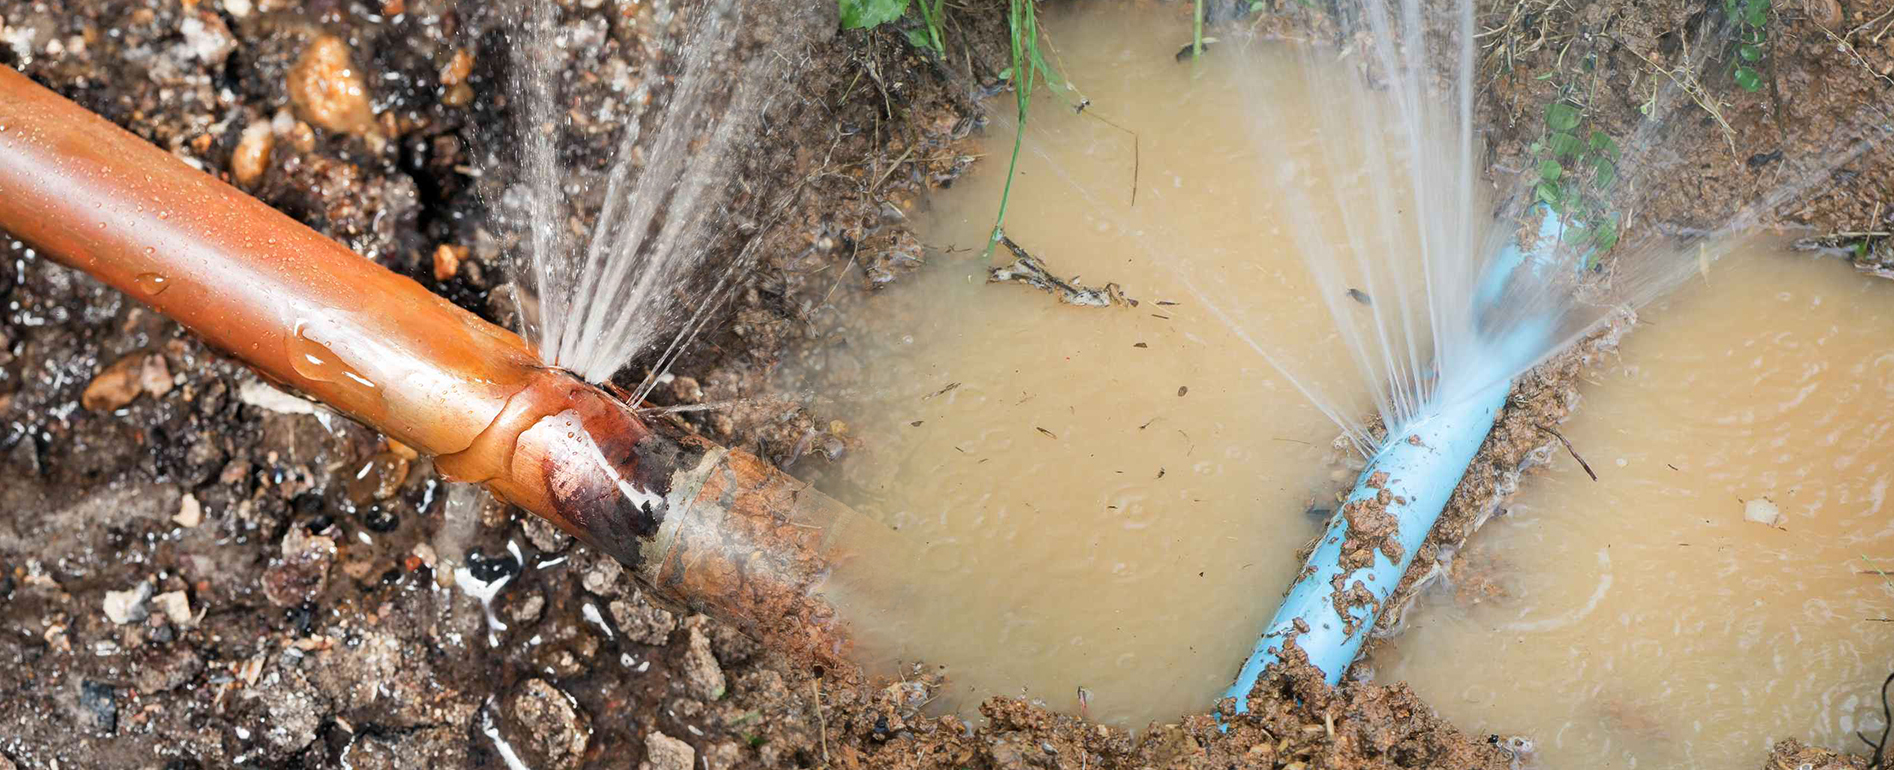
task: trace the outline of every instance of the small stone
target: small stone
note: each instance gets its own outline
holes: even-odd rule
[[[179,26],[186,49],[193,56],[205,64],[213,67],[220,66],[236,48],[236,41],[220,16],[212,12],[200,10],[184,17]]]
[[[640,770],[692,770],[696,759],[694,750],[688,743],[653,730],[645,736],[646,758],[639,766]]]
[[[1766,498],[1757,498],[1745,502],[1744,517],[1748,521],[1772,527],[1780,526],[1784,518],[1778,506],[1772,501]]]
[[[144,620],[150,613],[145,601],[150,598],[153,589],[149,582],[140,582],[131,589],[120,591],[108,591],[103,602],[104,613],[113,623],[121,625]]]
[[[474,56],[465,48],[460,48],[455,50],[448,62],[440,69],[439,82],[444,86],[455,86],[463,83],[471,73],[474,63]]]
[[[259,119],[249,124],[242,132],[230,160],[232,175],[237,184],[244,187],[252,187],[258,183],[267,169],[275,140],[275,134],[270,122]]]
[[[546,602],[543,594],[538,591],[522,592],[505,594],[507,619],[514,623],[525,625],[537,620],[544,608]]]
[[[171,519],[180,526],[187,528],[194,528],[202,522],[202,505],[192,493],[185,493],[181,498],[178,512]]]
[[[115,698],[115,689],[112,685],[85,680],[81,684],[79,704],[88,724],[93,730],[107,734],[115,734],[118,720]]]
[[[699,615],[693,617],[688,625],[689,631],[688,648],[683,660],[683,672],[687,686],[692,695],[702,700],[713,701],[722,697],[725,693],[727,684],[725,676],[712,651],[710,638],[704,631],[704,626],[708,621],[707,617]]]
[[[144,357],[139,369],[139,385],[142,391],[156,398],[160,398],[170,392],[175,384],[164,355],[152,354]]]
[[[406,459],[392,452],[379,452],[372,456],[351,475],[345,486],[346,494],[349,500],[359,506],[391,498],[406,480],[410,467]]]
[[[109,413],[130,404],[143,391],[138,377],[145,355],[129,355],[116,361],[93,378],[81,395],[81,403],[87,410],[97,413]]]
[[[288,74],[287,84],[292,104],[302,119],[330,131],[352,133],[367,131],[374,126],[365,79],[352,62],[352,53],[346,42],[333,35],[322,35],[310,43]]]
[[[230,14],[233,18],[240,19],[246,18],[253,12],[254,8],[252,0],[222,0],[222,6],[226,12]]]
[[[471,103],[474,95],[473,89],[467,84],[461,83],[447,88],[441,99],[443,105],[456,108],[463,107]]]
[[[568,695],[542,679],[530,679],[522,683],[507,700],[503,712],[507,717],[502,726],[503,737],[520,753],[527,766],[535,768],[576,768],[581,762],[590,737],[589,720]]]
[[[433,253],[433,274],[436,280],[443,281],[449,280],[458,274],[461,261],[464,257],[466,251],[465,247],[457,248],[443,243]]]
[[[196,625],[197,620],[192,613],[187,595],[182,591],[170,591],[154,596],[152,602],[156,609],[172,624],[185,629]]]

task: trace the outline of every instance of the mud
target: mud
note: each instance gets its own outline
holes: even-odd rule
[[[260,389],[251,374],[131,301],[0,238],[0,690],[0,767],[506,767],[509,752],[531,766],[772,767],[1512,767],[1525,744],[1456,731],[1403,686],[1351,682],[1333,692],[1302,674],[1266,679],[1227,733],[1203,716],[1130,734],[1012,700],[989,702],[978,725],[925,712],[932,681],[923,668],[882,687],[827,680],[712,620],[655,606],[616,562],[497,505],[478,511],[464,548],[468,580],[499,588],[491,610],[445,575],[444,490],[427,460],[377,465],[378,483],[349,494],[349,478],[370,461],[402,450],[339,418]],[[487,318],[510,321],[501,242],[480,226],[487,205],[476,161],[506,143],[504,9],[480,3],[217,0],[178,4],[136,0],[0,1],[0,60],[210,172],[230,175],[263,200]],[[794,393],[772,392],[767,372],[786,356],[829,333],[928,254],[903,221],[974,160],[963,140],[980,129],[1005,61],[1002,5],[948,8],[949,55],[921,55],[895,30],[826,35],[809,46],[807,73],[766,139],[781,163],[745,168],[759,194],[718,254],[752,242],[759,258],[720,320],[653,398],[683,425],[811,479],[857,448],[839,415],[811,413]],[[1761,96],[1709,81],[1728,134],[1707,113],[1660,140],[1677,162],[1650,184],[1641,222],[1654,229],[1696,227],[1863,137],[1859,110],[1886,103],[1890,54],[1865,24],[1888,8],[1846,3],[1839,45],[1795,7],[1776,12],[1775,87]],[[1516,170],[1575,50],[1595,53],[1597,121],[1629,127],[1660,64],[1680,56],[1695,4],[1602,2],[1481,6],[1486,28],[1528,11],[1483,62],[1490,83],[1481,98],[1497,171]],[[1553,442],[1543,429],[1570,413],[1576,360],[1609,347],[1610,333],[1524,379],[1409,577],[1433,573]],[[1884,150],[1848,161],[1760,218],[1764,223],[1805,225],[1843,249],[1849,232],[1889,231],[1894,164]],[[609,88],[595,73],[638,69],[650,26],[639,4],[580,0],[560,11],[575,44],[569,75]],[[290,71],[326,32],[366,71],[374,126],[363,125],[348,99],[299,106]],[[1863,767],[1866,761],[1783,742],[1769,767]],[[120,360],[171,374],[100,392],[84,407],[86,389]],[[1276,3],[1265,22],[1298,35],[1325,28],[1297,4]],[[576,162],[606,158],[613,126],[575,109],[597,138],[571,150]],[[1778,120],[1791,127],[1835,123],[1848,129],[1819,143],[1782,141]]]

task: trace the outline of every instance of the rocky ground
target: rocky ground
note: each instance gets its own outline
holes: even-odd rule
[[[1526,760],[1511,739],[1461,734],[1401,686],[1353,684],[1335,693],[1295,675],[1264,683],[1247,718],[1226,734],[1206,716],[1129,735],[1014,702],[992,702],[976,723],[922,712],[930,682],[922,675],[884,687],[849,687],[753,644],[713,620],[652,605],[620,568],[546,526],[490,504],[462,523],[444,517],[446,491],[425,459],[277,393],[167,320],[10,240],[0,242],[0,768],[107,767],[655,767],[1510,767]],[[0,61],[492,320],[513,321],[505,230],[487,226],[505,197],[511,136],[509,37],[519,14],[505,5],[398,0],[366,5],[329,0],[0,0]],[[712,262],[741,263],[741,288],[654,402],[715,407],[679,414],[697,429],[811,477],[860,448],[833,419],[769,389],[768,371],[783,358],[817,348],[881,287],[926,259],[904,220],[969,164],[1005,59],[1002,3],[950,9],[947,57],[921,55],[898,30],[840,33],[826,4],[781,28],[808,35],[785,98],[742,167],[730,227]],[[1857,112],[1888,103],[1894,52],[1888,4],[1813,2],[1772,12],[1774,87],[1752,95],[1709,66],[1661,143],[1671,171],[1646,187],[1652,229],[1699,227],[1730,201],[1748,201],[1816,168],[1819,178],[1757,219],[1808,226],[1811,246],[1848,250],[1885,268],[1887,238],[1889,228],[1894,167],[1885,148],[1818,170],[1836,147],[1869,138]],[[1652,84],[1673,83],[1699,12],[1691,3],[1529,2],[1480,6],[1482,28],[1500,29],[1483,53],[1482,110],[1498,175],[1527,166],[1545,104],[1583,85],[1588,121],[1632,135]],[[568,125],[560,157],[581,175],[603,172],[622,119],[603,109],[664,69],[680,20],[665,6],[615,0],[573,0],[558,7]],[[1433,548],[1451,548],[1544,437],[1534,426],[1565,416],[1570,367],[1550,366],[1522,392]],[[1785,743],[1769,767],[1862,767],[1860,762]],[[1285,25],[1322,30],[1320,12],[1267,2]]]

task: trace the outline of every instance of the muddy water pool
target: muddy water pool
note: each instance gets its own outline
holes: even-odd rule
[[[893,655],[943,665],[955,685],[948,698],[970,708],[987,695],[1024,695],[1114,724],[1137,727],[1205,709],[1230,679],[1296,567],[1294,551],[1316,533],[1319,519],[1307,513],[1338,484],[1336,428],[1242,339],[1246,333],[1337,400],[1355,403],[1367,396],[1336,349],[1334,330],[1265,190],[1238,94],[1236,59],[1179,64],[1173,56],[1191,38],[1187,21],[1169,12],[1114,8],[1049,18],[1058,59],[1091,103],[1083,115],[1041,90],[1011,198],[1007,233],[1057,275],[1096,287],[1115,282],[1136,307],[1077,308],[1031,286],[986,283],[986,267],[1013,260],[1004,248],[981,260],[1004,178],[1012,124],[997,125],[975,172],[932,200],[920,223],[931,265],[874,300],[886,317],[846,341],[862,373],[842,384],[829,372],[804,385],[828,398],[866,448],[850,461],[850,484],[830,492],[898,527],[923,548],[915,569],[931,590],[882,629],[901,641]],[[1290,72],[1296,57],[1263,53],[1263,65]],[[1308,94],[1286,89],[1283,109],[1302,109]]]
[[[1508,511],[1477,533],[1455,571],[1453,590],[1434,592],[1410,611],[1408,628],[1369,659],[1378,680],[1405,680],[1442,713],[1468,730],[1531,735],[1546,767],[1755,768],[1774,740],[1793,737],[1831,747],[1858,749],[1857,731],[1881,726],[1878,687],[1894,662],[1894,584],[1868,571],[1894,568],[1894,519],[1886,505],[1894,464],[1887,451],[1894,433],[1894,283],[1864,277],[1844,263],[1753,247],[1731,256],[1647,312],[1614,358],[1600,363],[1581,386],[1585,401],[1561,431],[1599,475],[1594,483],[1569,455],[1555,455],[1547,473],[1526,478]],[[1771,508],[1782,517],[1774,527],[1745,517],[1771,518]]]

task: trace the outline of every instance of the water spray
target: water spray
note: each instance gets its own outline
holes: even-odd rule
[[[1235,699],[1237,713],[1246,712],[1248,695],[1269,666],[1282,662],[1304,662],[1321,670],[1330,685],[1339,683],[1376,624],[1380,612],[1401,581],[1491,429],[1511,389],[1510,373],[1534,359],[1552,340],[1553,320],[1531,319],[1495,335],[1481,337],[1469,370],[1435,373],[1440,378],[1430,407],[1389,430],[1381,448],[1372,456],[1235,679],[1222,697]],[[1511,279],[1544,280],[1555,267],[1564,224],[1554,212],[1540,205],[1541,225],[1533,245],[1508,244],[1491,263],[1475,297],[1481,313],[1498,305]]]

